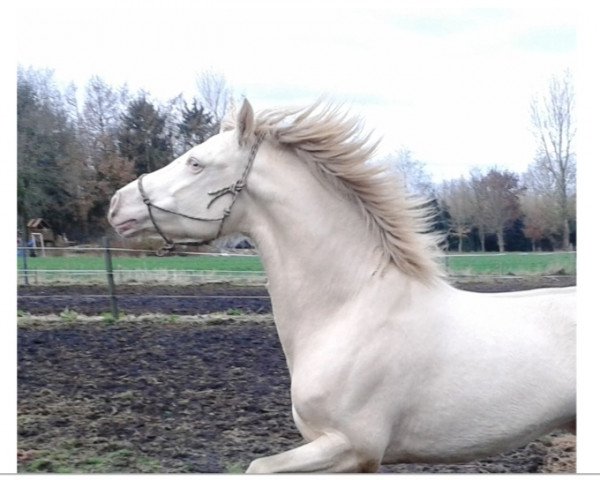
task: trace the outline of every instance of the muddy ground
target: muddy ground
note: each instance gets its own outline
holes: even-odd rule
[[[79,473],[158,472],[163,473],[242,472],[255,457],[277,453],[303,443],[291,418],[288,373],[270,313],[270,304],[263,289],[214,285],[171,289],[162,287],[119,287],[121,310],[129,315],[115,323],[99,315],[109,310],[104,297],[89,297],[104,294],[102,287],[33,287],[19,290],[19,310],[26,313],[18,321],[18,472],[74,472]],[[459,473],[506,472],[575,472],[575,436],[559,432],[497,457],[459,465],[428,465],[414,464],[383,466],[379,472],[448,472]],[[573,284],[573,279],[550,279],[460,283],[462,289],[494,291]],[[163,297],[172,294],[182,295],[203,294],[209,296],[199,299]],[[150,311],[154,316],[139,316]],[[32,298],[51,294],[60,296]]]
[[[222,311],[237,310],[249,313],[271,313],[271,304],[265,286],[239,286],[215,283],[195,285],[150,285],[146,284],[118,285],[116,289],[117,300],[120,311],[125,314],[163,313],[173,315],[191,315]],[[40,285],[24,286],[20,285],[18,289],[17,306],[19,311],[34,314],[46,314],[72,310],[84,315],[95,315],[111,311],[111,305],[107,287],[103,285]],[[467,290],[486,292],[497,292],[546,287],[561,287],[575,284],[575,276],[555,276],[553,277],[505,277],[481,279],[473,278],[454,279],[452,282],[458,287]]]

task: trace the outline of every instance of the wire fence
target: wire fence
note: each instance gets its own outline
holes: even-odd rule
[[[176,285],[180,284],[217,283],[224,282],[245,285],[260,285],[266,283],[266,274],[262,271],[211,270],[149,269],[118,269],[113,271],[113,279],[118,284],[169,284]],[[37,285],[80,284],[100,284],[105,282],[107,273],[104,269],[89,270],[49,269],[31,269],[27,271],[19,269],[17,274],[19,285]]]
[[[26,247],[18,249],[17,280],[19,285],[76,284],[100,284],[106,282],[108,273],[106,261],[113,263],[112,276],[116,284],[141,283],[192,284],[218,282],[224,282],[259,285],[266,283],[266,275],[258,257],[254,252],[237,253],[233,252],[210,253],[202,252],[179,252],[168,257],[158,257],[155,250],[107,247],[86,246],[82,247],[46,247],[43,253],[38,248]],[[489,277],[541,275],[576,275],[576,252],[510,252],[506,253],[451,253],[439,258],[443,268],[449,276]]]
[[[259,258],[254,252],[228,252],[214,253],[187,251],[164,257],[158,256],[154,250],[111,247],[106,239],[103,246],[47,247],[43,248],[23,247],[18,248],[17,283],[21,286],[82,285],[105,285],[107,294],[96,296],[110,299],[113,317],[118,318],[118,299],[116,286],[131,285],[193,285],[213,283],[224,283],[247,286],[265,286],[267,278]],[[446,254],[440,260],[449,277],[492,278],[540,275],[547,276],[562,275],[576,275],[576,252],[512,252],[508,253],[490,253]],[[45,294],[19,292],[19,297],[42,298]],[[189,296],[167,295],[171,298],[185,298]],[[218,298],[227,298],[226,294]],[[57,297],[61,295],[45,295]]]
[[[79,246],[75,247],[47,247],[43,250],[32,247],[18,247],[18,256],[17,279],[19,285],[75,284],[94,284],[105,283],[109,273],[117,284],[144,284],[148,283],[165,284],[190,284],[224,282],[259,285],[266,283],[266,276],[258,257],[254,252],[243,253],[227,252],[214,253],[187,251],[182,251],[168,256],[158,255],[156,250],[110,247]],[[251,259],[250,264],[234,259]],[[201,261],[193,262],[185,257]],[[116,260],[117,266],[111,267]],[[110,270],[107,261],[111,264]]]

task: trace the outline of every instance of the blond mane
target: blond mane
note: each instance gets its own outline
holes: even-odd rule
[[[340,107],[320,101],[306,108],[269,110],[261,112],[256,116],[255,132],[264,132],[272,139],[296,151],[298,156],[313,164],[329,183],[355,201],[372,229],[378,236],[385,260],[394,264],[405,273],[428,282],[442,275],[437,259],[439,255],[439,237],[431,232],[432,212],[423,201],[407,196],[397,178],[389,174],[383,166],[368,162],[379,142],[370,142],[370,134],[364,135],[362,122],[342,112]]]

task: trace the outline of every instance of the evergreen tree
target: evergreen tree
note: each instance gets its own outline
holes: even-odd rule
[[[75,120],[69,116],[70,107],[65,104],[65,99],[56,86],[51,71],[39,71],[19,68],[17,79],[17,201],[19,222],[21,226],[33,217],[44,217],[58,232],[64,232],[74,219],[74,207],[70,193],[71,185],[63,173],[70,160],[79,151]]]
[[[142,93],[136,98],[130,101],[122,118],[118,140],[120,155],[133,162],[136,176],[154,171],[170,162],[173,157],[173,150],[170,135],[166,126],[167,120],[166,116],[148,100],[146,94]]]
[[[181,120],[178,124],[178,135],[183,144],[184,150],[186,150],[202,143],[216,133],[216,125],[211,114],[207,112],[195,97],[189,106],[184,100],[181,112]]]

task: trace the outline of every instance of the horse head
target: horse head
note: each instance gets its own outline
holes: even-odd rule
[[[168,246],[180,242],[213,240],[222,234],[227,219],[235,213],[233,207],[244,188],[262,138],[254,134],[254,112],[249,102],[245,100],[234,122],[203,143],[193,148],[161,169],[141,176],[116,192],[111,200],[108,215],[108,221],[122,237],[131,237],[143,234],[162,237]]]

